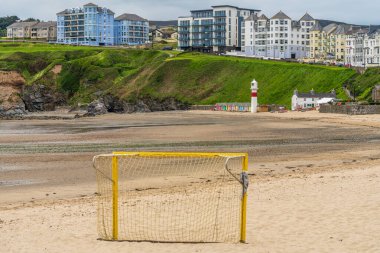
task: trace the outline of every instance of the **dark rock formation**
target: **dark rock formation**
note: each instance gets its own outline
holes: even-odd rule
[[[66,100],[63,95],[44,85],[36,84],[32,84],[34,85],[24,87],[23,98],[24,102],[27,110],[31,112],[42,111],[54,111],[56,106],[62,105],[66,104]]]
[[[104,105],[106,112],[121,113],[134,113],[138,112],[140,113],[147,112],[164,111],[181,110],[185,110],[189,108],[188,104],[181,102],[173,98],[167,98],[162,100],[147,98],[138,99],[134,102],[126,102],[115,97],[110,95],[107,95],[100,99],[93,102],[89,105],[88,110],[87,116],[93,116],[105,113],[103,107]],[[99,108],[98,109],[99,113],[97,113],[95,107]]]
[[[94,101],[88,105],[87,112],[84,116],[93,116],[105,114],[107,113],[107,109],[105,105],[102,100],[96,100]]]

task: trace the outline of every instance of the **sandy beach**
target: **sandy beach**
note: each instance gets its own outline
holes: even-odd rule
[[[263,113],[256,115],[234,113],[187,111],[123,115],[111,114],[93,118],[58,120],[26,120],[0,121],[0,239],[2,243],[0,252],[232,252],[380,252],[380,115],[356,116],[321,114],[314,112],[299,112],[279,114]],[[96,181],[91,159],[94,155],[125,150],[211,151],[226,152],[248,152],[250,157],[249,170],[251,174],[248,203],[247,244],[186,244],[135,242],[107,242],[99,240],[96,228]]]

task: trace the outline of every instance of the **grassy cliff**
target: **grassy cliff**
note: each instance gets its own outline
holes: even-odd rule
[[[296,87],[301,93],[313,89],[318,92],[327,92],[335,88],[340,98],[346,98],[342,88],[343,84],[360,86],[360,96],[364,99],[368,99],[368,92],[379,80],[379,69],[369,70],[363,75],[359,75],[353,70],[344,68],[308,65],[300,64],[208,55],[193,53],[185,53],[167,52],[152,50],[135,50],[88,47],[78,47],[54,45],[28,44],[9,44],[1,43],[0,48],[0,70],[16,70],[23,74],[29,84],[38,83],[52,86],[66,94],[72,104],[79,102],[87,103],[103,95],[110,94],[131,102],[137,98],[148,97],[159,99],[173,97],[181,101],[193,104],[212,104],[218,102],[248,102],[250,98],[250,82],[255,78],[259,83],[259,104],[279,104],[290,105],[290,99],[293,92]],[[62,71],[57,78],[52,78],[50,70],[57,64],[62,65]]]

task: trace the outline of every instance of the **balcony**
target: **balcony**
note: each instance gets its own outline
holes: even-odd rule
[[[226,29],[224,28],[214,28],[214,30],[212,31],[217,32],[226,32]]]
[[[217,20],[212,24],[217,25],[226,25],[226,21],[224,20]]]

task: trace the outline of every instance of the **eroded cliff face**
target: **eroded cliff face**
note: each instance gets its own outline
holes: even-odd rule
[[[57,65],[41,79],[30,85],[26,85],[24,78],[18,72],[12,71],[0,71],[0,116],[5,117],[20,117],[28,112],[49,111],[54,111],[57,106],[67,105],[66,98],[64,94],[58,91],[55,85],[51,85],[56,79],[62,69],[62,65]]]
[[[9,72],[0,71],[0,116],[17,116],[22,115],[26,113],[25,104],[22,99],[23,89],[25,82],[24,78],[18,73],[13,71]]]

